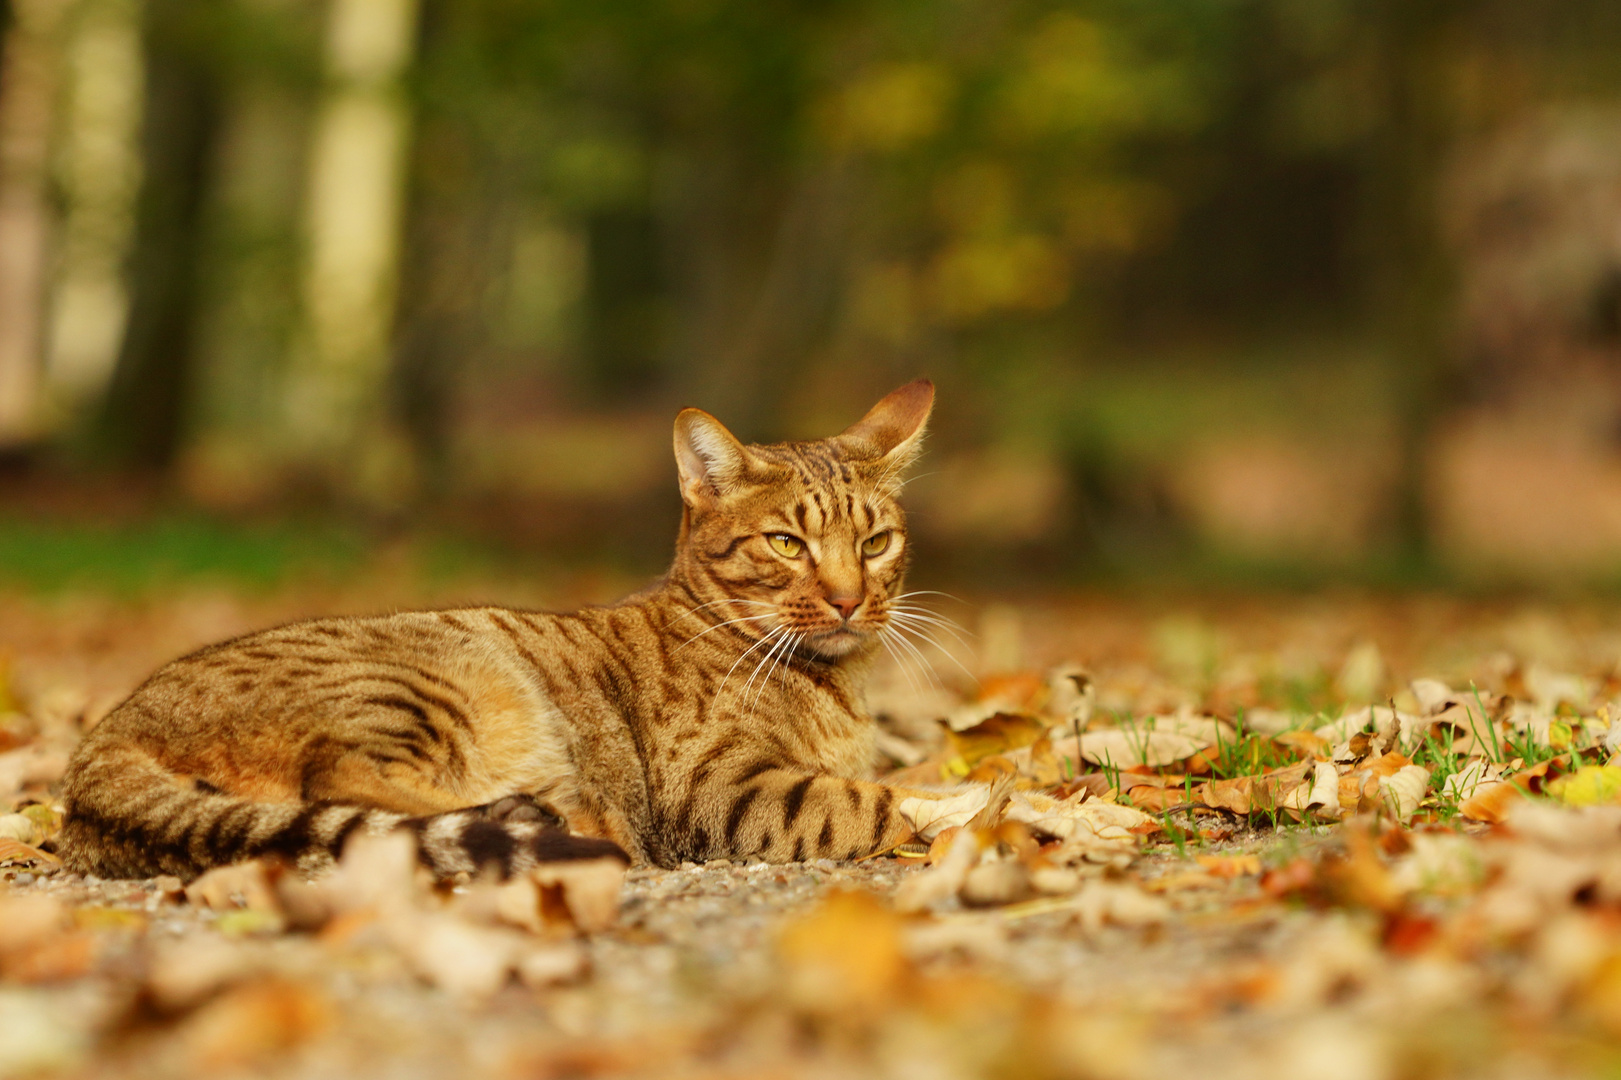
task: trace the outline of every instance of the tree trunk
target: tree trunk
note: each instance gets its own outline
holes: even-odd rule
[[[8,4],[0,27],[0,447],[28,442],[38,434],[40,388],[42,373],[42,317],[50,214],[47,199],[48,158],[60,59],[57,31],[65,4],[52,0],[15,12]]]
[[[142,144],[143,174],[131,268],[132,291],[129,321],[101,417],[99,443],[115,462],[142,470],[167,471],[182,448],[194,370],[200,276],[201,222],[220,117],[218,104],[222,90],[209,62],[192,43],[186,27],[189,0],[147,0],[143,38],[146,76],[145,113]]]

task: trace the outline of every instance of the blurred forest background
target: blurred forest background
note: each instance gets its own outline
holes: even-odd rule
[[[129,563],[142,542],[205,563],[407,534],[645,570],[665,560],[676,521],[668,422],[679,405],[701,404],[750,440],[815,436],[840,430],[893,385],[926,374],[940,386],[935,435],[911,499],[925,566],[935,578],[1073,581],[1250,574],[1312,581],[1621,581],[1621,4],[1590,0],[669,0],[0,0],[0,576]]]

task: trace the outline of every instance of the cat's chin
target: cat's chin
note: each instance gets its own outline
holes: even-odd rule
[[[873,635],[865,631],[842,627],[813,636],[806,640],[801,647],[827,660],[837,660],[865,650],[873,643]]]

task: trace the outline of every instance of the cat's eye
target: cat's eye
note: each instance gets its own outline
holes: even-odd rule
[[[890,546],[891,532],[887,530],[876,534],[866,539],[861,546],[861,551],[864,557],[874,557],[883,553]]]
[[[768,534],[767,539],[771,546],[777,553],[790,558],[796,557],[803,552],[805,545],[803,540],[788,534]]]

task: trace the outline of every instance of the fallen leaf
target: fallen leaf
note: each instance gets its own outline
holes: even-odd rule
[[[906,879],[895,892],[896,910],[909,913],[923,911],[957,896],[969,872],[977,863],[984,846],[982,838],[973,831],[959,827],[952,831],[949,846],[937,859],[931,847],[932,866]]]
[[[1319,761],[1314,763],[1311,781],[1292,788],[1279,803],[1280,808],[1290,811],[1298,818],[1303,818],[1307,813],[1324,820],[1337,820],[1342,814],[1340,799],[1341,778],[1333,761]]]
[[[1621,802],[1621,767],[1608,765],[1583,765],[1573,772],[1559,777],[1546,785],[1544,790],[1547,795],[1565,804],[1575,806],[1588,806]]]
[[[1524,798],[1525,792],[1515,784],[1505,780],[1485,780],[1475,786],[1471,795],[1459,804],[1459,815],[1473,821],[1495,824],[1504,820],[1514,805]]]
[[[13,839],[0,838],[0,866],[21,866],[46,873],[53,873],[61,869],[61,861],[54,855]]]
[[[271,876],[265,863],[259,860],[251,860],[209,870],[185,887],[185,897],[193,905],[219,911],[246,909],[280,916],[280,908]]]
[[[1314,732],[1301,730],[1288,730],[1273,736],[1273,741],[1283,747],[1304,756],[1316,756],[1324,754],[1333,743]]]
[[[332,1021],[332,1010],[323,993],[307,984],[277,977],[241,985],[202,1006],[182,1024],[178,1036],[195,1068],[205,1073],[238,1068],[293,1049],[324,1031]]]
[[[1428,789],[1430,778],[1429,772],[1421,766],[1407,765],[1388,775],[1380,777],[1379,783],[1383,801],[1395,818],[1404,824],[1408,822],[1416,812]]]
[[[869,1021],[882,1017],[909,971],[899,917],[868,893],[836,891],[811,913],[785,926],[776,945],[783,964],[787,999],[798,1008],[814,1014],[858,1017]],[[965,834],[956,843],[972,842],[972,837]]]
[[[28,816],[18,813],[0,814],[0,840],[9,840],[25,845],[34,845],[45,838],[45,832]]]
[[[1462,769],[1444,779],[1440,793],[1444,799],[1461,801],[1469,799],[1485,784],[1499,779],[1499,771],[1493,763],[1483,758],[1478,758],[1468,762]]]
[[[989,793],[989,787],[975,786],[967,788],[956,794],[934,798],[911,796],[902,799],[897,806],[897,811],[912,827],[917,836],[927,843],[944,829],[954,826],[963,826],[985,806]]]
[[[1030,745],[1037,741],[1047,730],[1047,721],[1035,716],[1016,713],[999,712],[964,730],[954,730],[948,725],[945,730],[949,752],[970,767],[988,757]]]
[[[1262,869],[1259,856],[1254,854],[1242,854],[1240,855],[1204,855],[1196,856],[1196,861],[1209,875],[1220,878],[1231,878],[1260,875]]]
[[[1034,893],[1030,872],[1024,864],[1015,858],[982,858],[978,864],[969,870],[964,879],[959,894],[964,904],[977,907],[998,906],[1023,900]]]

